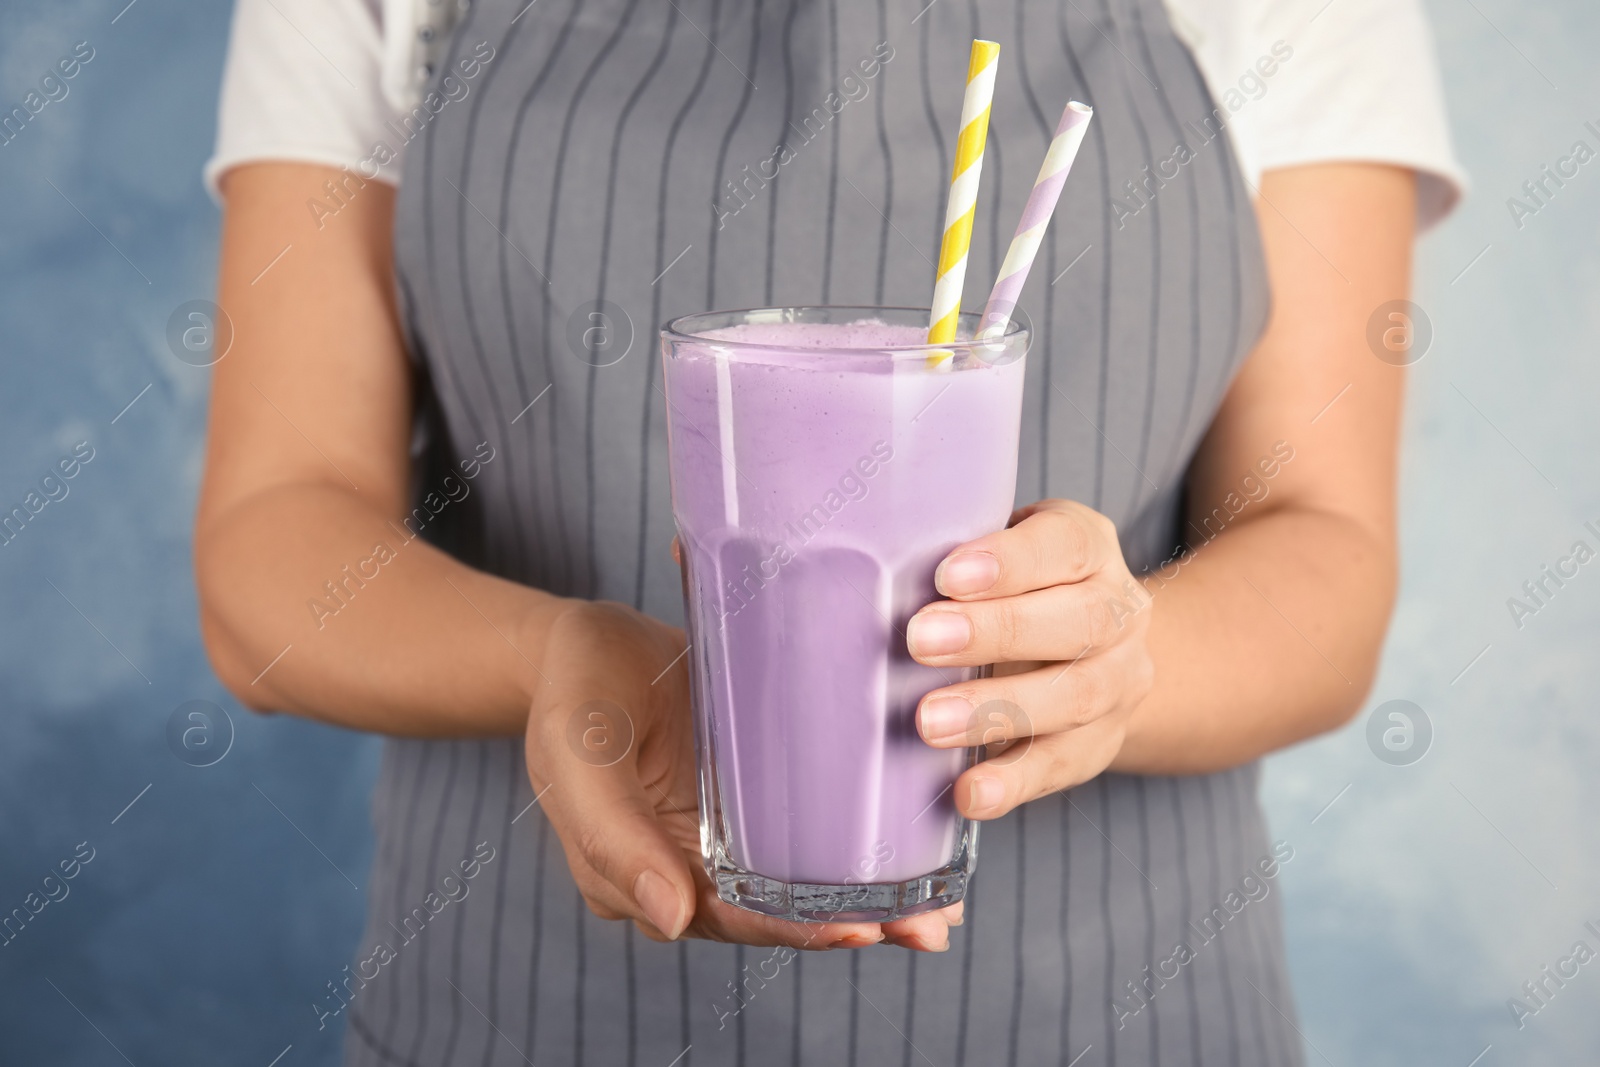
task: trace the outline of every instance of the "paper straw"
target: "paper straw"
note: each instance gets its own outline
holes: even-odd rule
[[[1093,108],[1073,100],[1067,105],[1046,154],[980,321],[978,336],[989,341],[1003,336],[1039,248],[1073,162],[1083,140],[1093,113]]]
[[[973,40],[957,145],[938,265],[928,337],[928,344],[952,343],[956,338],[959,312],[979,184],[1000,46],[993,41]],[[938,365],[949,359],[949,352],[929,356],[929,365]]]

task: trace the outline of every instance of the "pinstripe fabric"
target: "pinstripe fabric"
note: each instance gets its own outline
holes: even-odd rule
[[[1070,95],[1094,104],[1096,118],[1022,301],[1038,333],[1029,361],[1018,496],[1081,498],[1115,518],[1134,569],[1155,565],[1179,542],[1182,474],[1234,369],[1263,326],[1267,298],[1258,238],[1227,144],[1195,130],[1213,105],[1156,0],[728,0],[477,0],[452,39],[446,66],[486,41],[496,52],[465,98],[448,105],[409,148],[396,227],[401,312],[419,375],[418,493],[485,441],[497,457],[427,531],[468,563],[563,594],[615,598],[678,622],[680,581],[665,548],[672,534],[654,325],[677,314],[719,307],[833,301],[927,304],[967,43],[975,34],[1001,41],[1003,49],[966,304],[979,305],[1027,191],[1025,179],[1052,133],[1048,119]],[[988,826],[963,928],[937,958],[884,949],[773,961],[770,951],[694,942],[662,947],[587,914],[526,779],[517,741],[389,741],[373,806],[378,840],[362,959],[381,941],[396,954],[351,1000],[346,1054],[349,1064],[682,1064],[1043,1064],[1276,1065],[1301,1063],[1275,893],[1246,906],[1208,939],[1205,918],[1271,848],[1256,800],[1257,768],[1186,780],[1106,776]],[[1129,218],[1111,205],[1182,137],[1196,157]],[[406,921],[481,842],[494,850],[469,889],[417,932]],[[1192,962],[1141,1000],[1131,995],[1181,940],[1194,948]],[[622,340],[600,359],[581,339],[599,300]],[[894,54],[862,75],[880,41]],[[791,157],[762,172],[780,142]]]

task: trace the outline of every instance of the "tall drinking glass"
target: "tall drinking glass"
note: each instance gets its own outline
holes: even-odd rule
[[[704,313],[674,320],[662,332],[673,508],[684,558],[691,683],[696,725],[703,857],[722,899],[748,909],[795,920],[859,919],[882,922],[960,901],[976,859],[976,829],[953,806],[952,785],[975,751],[932,749],[917,734],[914,711],[923,694],[977,673],[919,665],[908,656],[904,633],[909,616],[938,597],[932,580],[937,563],[957,544],[1004,527],[1013,507],[1027,331],[1014,324],[998,341],[971,341],[977,316],[963,316],[961,341],[937,347],[924,345],[928,311],[915,309],[816,307]]]

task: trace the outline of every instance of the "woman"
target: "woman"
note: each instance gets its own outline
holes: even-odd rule
[[[1368,347],[1369,323],[1407,295],[1412,234],[1447,211],[1456,187],[1425,31],[1414,5],[1371,0],[1300,6],[1123,0],[946,0],[925,6],[780,0],[480,0],[469,9],[370,0],[239,0],[212,179],[225,205],[220,290],[236,339],[217,371],[196,547],[204,632],[218,674],[242,702],[389,735],[374,806],[378,837],[368,928],[343,989],[309,991],[320,1028],[348,1013],[348,1063],[1302,1063],[1273,883],[1295,842],[1269,840],[1256,798],[1258,757],[1346,722],[1370,685],[1395,587],[1394,495],[1402,371]],[[722,905],[699,868],[685,663],[653,328],[676,313],[780,303],[926,304],[967,41],[980,34],[1003,43],[972,274],[991,277],[1061,103],[1087,99],[1097,116],[1023,304],[1032,315],[1019,513],[1011,526],[951,553],[933,603],[907,627],[910,653],[929,665],[998,664],[994,678],[929,693],[916,722],[928,744],[964,746],[971,707],[999,697],[1016,703],[1027,756],[986,761],[962,775],[954,798],[984,829],[981,871],[964,906],[892,924],[792,925]],[[626,708],[636,736],[625,760],[597,769],[567,743],[574,710],[599,698]]]

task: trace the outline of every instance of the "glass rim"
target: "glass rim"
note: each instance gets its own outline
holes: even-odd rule
[[[819,305],[795,305],[704,311],[676,317],[666,322],[659,330],[661,339],[675,343],[706,344],[742,350],[779,350],[785,347],[769,342],[744,341],[710,337],[702,333],[691,332],[687,325],[694,320],[713,317],[750,316],[763,313],[814,312],[818,311],[861,312],[864,318],[889,312],[917,314],[925,322],[931,314],[931,309],[890,305],[823,304]],[[882,354],[915,354],[953,350],[1002,349],[1020,339],[1025,343],[1031,334],[1030,327],[1013,317],[1008,320],[1006,332],[996,339],[984,340],[969,337],[942,344],[876,345],[816,350],[819,355],[848,358],[861,355]],[[975,327],[981,318],[980,312],[960,312],[958,323]]]

